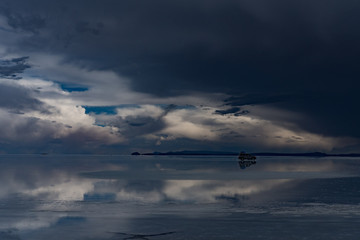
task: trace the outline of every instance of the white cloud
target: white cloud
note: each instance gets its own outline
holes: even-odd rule
[[[138,107],[137,107],[117,108],[117,116],[119,116],[123,118],[130,116],[137,117],[142,117],[144,116],[154,118],[159,118],[163,113],[164,115],[164,110],[160,107],[152,105],[142,105]]]
[[[206,140],[210,141],[212,140],[216,140],[218,137],[214,131],[212,131],[213,126],[210,126],[203,123],[203,121],[209,120],[203,115],[199,114],[197,110],[189,110],[184,109],[180,110],[174,111],[164,117],[164,120],[167,125],[165,129],[160,132],[169,135],[175,138],[188,138],[198,140]]]
[[[1,142],[7,144],[16,143],[17,151],[21,151],[21,146],[31,146],[37,149],[45,146],[54,140],[60,140],[63,144],[68,145],[69,151],[75,151],[80,150],[85,147],[91,147],[95,151],[98,146],[102,145],[117,144],[124,140],[118,133],[117,129],[113,127],[103,127],[95,125],[95,121],[92,116],[85,114],[85,109],[79,106],[68,105],[60,103],[49,105],[56,110],[49,114],[38,111],[27,111],[23,114],[14,114],[0,108],[0,125],[3,126],[0,130],[2,137]]]
[[[119,109],[118,114],[121,118],[125,118],[129,116],[146,117],[160,117],[162,111],[164,115],[158,120],[164,123],[163,128],[144,135],[147,139],[152,139],[160,144],[163,141],[172,141],[181,138],[238,145],[249,145],[256,149],[296,149],[300,151],[322,150],[329,151],[336,147],[343,147],[355,141],[354,139],[329,137],[304,131],[299,129],[290,122],[280,122],[264,119],[251,114],[237,116],[233,114],[222,115],[214,114],[216,108],[206,107],[207,108],[175,109],[165,114],[165,110],[158,107],[151,107],[147,105],[134,109]]]
[[[41,54],[36,54],[32,53],[30,61],[34,68],[27,70],[28,75],[33,76],[31,79],[40,79],[53,83],[65,83],[78,85],[88,87],[89,91],[77,92],[73,92],[62,96],[71,100],[78,105],[87,105],[98,106],[111,105],[134,104],[166,104],[170,103],[175,104],[184,105],[188,104],[193,105],[200,105],[204,104],[212,106],[218,105],[226,96],[220,93],[210,94],[196,92],[185,95],[173,97],[167,97],[163,98],[133,91],[130,87],[131,80],[110,70],[95,70],[84,67],[86,64],[65,62],[64,57],[60,56]],[[45,88],[39,93],[42,93],[42,98],[52,98],[53,96],[49,95],[45,95]],[[56,98],[61,98],[61,96],[56,96]]]
[[[245,115],[227,114],[223,115],[214,113],[224,101],[225,95],[221,94],[206,95],[202,94],[161,98],[133,91],[130,87],[130,79],[123,77],[112,71],[106,70],[92,70],[66,62],[63,57],[43,54],[32,54],[31,61],[32,68],[19,80],[1,79],[2,83],[24,89],[28,92],[29,96],[43,103],[48,112],[41,111],[42,108],[34,109],[24,109],[23,115],[10,115],[6,110],[0,111],[0,121],[8,129],[2,129],[4,139],[24,141],[30,137],[23,138],[19,128],[28,126],[26,132],[31,138],[41,140],[74,138],[78,141],[87,141],[97,145],[119,144],[125,141],[130,141],[136,137],[150,140],[159,145],[165,141],[169,143],[175,140],[183,139],[232,145],[233,147],[244,146],[249,146],[254,149],[268,149],[272,150],[295,149],[300,151],[319,150],[330,151],[336,147],[351,145],[355,140],[347,138],[328,137],[302,130],[292,123],[295,114],[276,109],[272,109],[265,106],[258,107],[244,106],[251,111]],[[114,106],[125,104],[140,105],[135,107],[122,107],[116,109],[116,115],[106,115],[86,114],[83,105],[96,106],[110,105]],[[61,87],[61,83],[72,84],[89,88],[88,91],[70,92],[64,91]],[[182,106],[190,104],[196,107],[189,108],[178,108],[166,110],[158,104],[178,104]],[[36,132],[30,129],[29,122],[35,126]],[[208,103],[203,107],[199,107],[204,103]]]

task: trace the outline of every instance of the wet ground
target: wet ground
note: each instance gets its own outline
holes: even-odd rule
[[[37,155],[0,155],[0,239],[21,239],[25,240],[54,239],[98,240],[109,239],[279,239],[360,239],[360,158],[259,157],[256,164],[240,165],[235,157],[209,157],[151,156]]]

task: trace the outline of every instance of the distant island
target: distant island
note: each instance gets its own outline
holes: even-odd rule
[[[160,152],[144,153],[134,152],[130,155],[169,155],[190,156],[237,156],[240,154],[237,152],[233,152],[213,151],[172,151],[168,152]],[[313,157],[360,157],[360,153],[338,154],[329,154],[320,152],[300,153],[275,153],[265,152],[262,152],[258,153],[250,153],[251,155],[258,156],[292,156],[296,157],[297,156],[302,157],[300,156]]]

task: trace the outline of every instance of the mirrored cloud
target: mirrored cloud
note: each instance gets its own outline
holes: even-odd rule
[[[233,157],[210,158],[196,157],[170,157],[89,155],[1,155],[0,162],[0,204],[4,206],[0,219],[0,236],[12,239],[40,239],[54,235],[54,239],[71,238],[84,238],[109,239],[113,237],[115,232],[139,234],[160,233],[174,229],[181,236],[193,233],[194,229],[181,226],[178,221],[193,221],[205,223],[217,219],[222,222],[225,216],[227,220],[226,227],[230,223],[238,228],[239,219],[248,219],[260,216],[267,218],[270,222],[287,217],[291,219],[295,218],[310,219],[327,217],[345,218],[347,225],[349,219],[357,219],[359,215],[357,197],[351,189],[356,189],[358,182],[357,178],[359,170],[354,163],[357,159],[339,158],[304,159],[300,158],[274,157],[264,158],[250,169],[240,169]],[[185,233],[181,232],[182,227],[187,229]]]

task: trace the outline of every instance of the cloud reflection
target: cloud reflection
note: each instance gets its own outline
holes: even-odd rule
[[[137,234],[176,231],[168,228],[151,229],[145,226],[133,225],[132,222],[159,216],[160,225],[165,224],[167,215],[175,219],[187,219],[191,216],[203,219],[218,211],[222,214],[234,213],[239,214],[249,214],[270,213],[277,216],[292,215],[316,216],[330,214],[342,211],[347,217],[352,210],[358,211],[358,207],[353,205],[357,197],[349,195],[356,189],[357,182],[351,178],[345,178],[347,171],[357,169],[348,161],[338,161],[327,159],[308,160],[304,159],[259,159],[259,163],[246,170],[240,170],[236,160],[229,158],[218,159],[198,158],[189,159],[160,157],[138,158],[111,156],[46,156],[25,156],[4,156],[0,158],[0,179],[3,183],[0,187],[0,204],[6,207],[0,217],[0,236],[5,236],[9,239],[41,239],[54,233],[65,232],[63,236],[56,236],[51,239],[60,239],[66,235],[70,239],[74,239],[69,234],[75,232],[79,239],[88,239],[90,235],[97,239],[111,239],[110,232],[132,233]],[[332,189],[348,196],[342,199],[332,195]],[[321,205],[312,204],[320,199],[315,196],[320,191],[323,197]],[[330,179],[335,179],[332,185],[338,188],[323,188]],[[342,181],[336,180],[337,173],[344,177]],[[294,208],[291,202],[297,202],[298,208]],[[335,169],[339,169],[336,174],[332,173]],[[341,201],[348,198],[348,202]],[[345,163],[350,163],[348,168]]]

